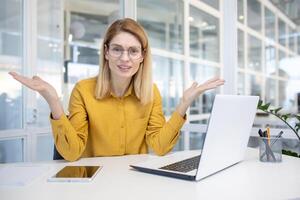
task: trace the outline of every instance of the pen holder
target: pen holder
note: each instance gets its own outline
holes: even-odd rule
[[[280,137],[273,137],[271,136],[270,138],[264,137],[259,137],[259,157],[260,161],[265,162],[275,162],[275,163],[283,161],[282,160],[282,141]]]

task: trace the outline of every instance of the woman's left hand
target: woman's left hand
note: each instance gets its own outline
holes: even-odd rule
[[[199,84],[196,82],[195,82],[187,89],[183,92],[183,96],[181,101],[177,108],[177,110],[183,117],[187,109],[198,96],[199,98],[199,95],[208,90],[216,88],[224,84],[225,81],[223,79],[217,78],[212,78],[201,84]]]

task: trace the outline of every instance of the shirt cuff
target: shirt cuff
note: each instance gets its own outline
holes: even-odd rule
[[[50,120],[50,124],[52,125],[52,129],[57,130],[58,127],[60,127],[65,124],[68,120],[67,116],[64,114],[61,115],[59,119],[56,119],[56,120],[52,118],[52,114],[50,112],[50,118],[49,116]]]
[[[182,117],[176,110],[172,115],[170,119],[169,120],[170,125],[176,130],[179,131],[182,127],[186,120],[186,115]]]

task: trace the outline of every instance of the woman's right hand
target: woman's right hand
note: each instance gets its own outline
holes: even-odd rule
[[[18,74],[19,73],[13,72],[9,72],[10,75],[15,79],[24,85],[33,90],[38,92],[48,103],[52,114],[52,118],[56,120],[56,119],[60,119],[60,118],[64,112],[59,100],[59,98],[55,89],[52,85],[38,77],[39,76],[34,76],[31,78],[26,77]]]
[[[24,85],[33,90],[38,92],[41,96],[43,96],[48,103],[50,103],[58,100],[59,99],[56,91],[54,87],[47,82],[43,80],[39,77],[38,76],[34,76],[31,78],[26,77],[19,74],[15,72],[9,72],[10,75],[15,79]]]

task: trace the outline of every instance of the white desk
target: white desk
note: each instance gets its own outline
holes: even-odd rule
[[[274,164],[270,163],[263,163],[258,161],[258,151],[255,149],[248,149],[245,161],[205,179],[199,182],[188,181],[138,172],[130,169],[129,164],[131,164],[145,160],[152,156],[148,155],[134,155],[118,157],[103,157],[82,159],[76,162],[69,163],[64,161],[55,161],[39,163],[33,163],[37,165],[48,165],[51,169],[45,175],[37,179],[27,186],[5,186],[0,187],[0,200],[23,200],[27,199],[34,200],[73,200],[82,199],[87,200],[128,199],[132,200],[137,199],[143,200],[154,199],[174,200],[179,199],[183,200],[216,199],[250,199],[254,200],[263,199],[300,199],[300,159],[286,156],[283,156],[283,162]],[[47,178],[60,168],[66,164],[71,165],[102,165],[103,168],[92,182],[88,183],[59,183],[47,182]],[[17,165],[25,165],[21,163]]]

